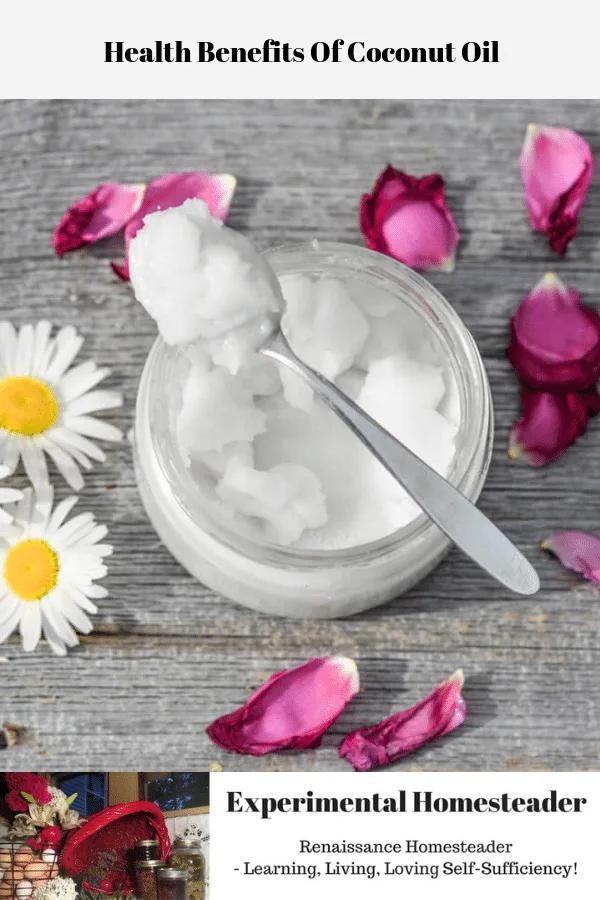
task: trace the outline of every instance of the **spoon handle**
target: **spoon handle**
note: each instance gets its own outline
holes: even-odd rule
[[[524,556],[492,522],[452,485],[376,422],[333,384],[300,360],[293,352],[283,334],[279,330],[270,343],[261,348],[261,353],[282,363],[303,377],[317,393],[371,451],[435,523],[461,550],[494,578],[517,594],[530,595],[538,591],[540,584],[536,571]]]

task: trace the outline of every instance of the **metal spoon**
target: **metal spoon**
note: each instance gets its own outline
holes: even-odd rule
[[[490,575],[515,593],[526,595],[536,594],[540,586],[539,577],[530,563],[499,529],[460,492],[383,428],[333,384],[300,360],[291,349],[274,316],[272,320],[272,328],[258,349],[262,354],[283,364],[300,375],[344,422],[404,488],[438,527],[468,556]]]

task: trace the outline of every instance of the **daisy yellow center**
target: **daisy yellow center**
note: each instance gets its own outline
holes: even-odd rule
[[[46,383],[36,378],[27,376],[11,376],[0,380],[0,427],[10,432],[28,436],[32,436],[42,433],[55,424],[59,413],[59,404],[53,392]]]
[[[55,588],[58,579],[59,563],[57,554],[45,540],[39,539],[27,539],[19,542],[11,548],[6,557],[4,567],[4,578],[11,591],[23,601],[33,601],[40,600]]]

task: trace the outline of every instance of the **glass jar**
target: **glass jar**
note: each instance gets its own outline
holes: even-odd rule
[[[178,869],[183,869],[188,872],[187,893],[188,900],[204,900],[205,888],[205,860],[200,841],[189,839],[177,839],[174,843],[169,860],[169,866]]]
[[[186,900],[187,894],[188,872],[183,869],[168,867],[158,870],[157,877],[157,894],[158,900]]]
[[[160,859],[160,841],[148,839],[137,842],[134,846],[134,853],[133,853],[135,861],[142,860],[156,860]]]
[[[139,860],[135,863],[136,885],[136,895],[139,900],[157,900],[157,872],[166,866],[165,860]]]
[[[233,530],[231,524],[220,519],[187,468],[176,441],[175,419],[181,399],[181,385],[189,364],[179,349],[167,346],[159,336],[148,357],[140,383],[136,410],[135,459],[138,485],[148,516],[166,546],[191,574],[211,589],[240,603],[268,614],[306,618],[332,618],[355,614],[399,596],[424,578],[441,560],[451,544],[444,534],[423,514],[399,530],[373,542],[346,549],[326,551],[306,550],[279,546]],[[493,439],[493,420],[491,394],[483,363],[472,336],[448,302],[425,279],[393,259],[366,249],[342,244],[316,243],[274,249],[265,255],[278,276],[296,274],[358,279],[387,292],[424,324],[428,337],[436,344],[451,375],[459,419],[455,456],[447,479],[475,503],[480,494],[488,471]]]

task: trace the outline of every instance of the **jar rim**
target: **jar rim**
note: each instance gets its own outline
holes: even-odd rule
[[[159,879],[171,880],[187,880],[189,875],[187,870],[168,867],[163,869],[158,874]]]
[[[488,380],[479,351],[469,330],[441,292],[419,274],[391,257],[366,248],[339,242],[316,241],[283,245],[267,249],[264,254],[278,275],[314,270],[315,264],[350,265],[359,274],[372,276],[389,290],[395,285],[402,295],[397,299],[407,302],[407,295],[413,293],[422,308],[412,307],[422,318],[432,323],[438,339],[449,353],[452,369],[460,396],[461,417],[456,438],[457,449],[447,479],[460,490],[474,477],[471,467],[483,439],[486,443],[485,454],[470,497],[476,500],[483,486],[491,456],[493,433],[492,403]],[[313,569],[326,564],[342,566],[346,563],[367,562],[396,552],[401,547],[416,541],[430,529],[437,528],[424,512],[406,525],[374,541],[349,547],[325,550],[288,547],[244,534],[215,519],[206,509],[190,511],[180,492],[173,492],[179,506],[194,525],[228,548],[260,561],[280,568]],[[177,348],[169,347],[159,335],[150,351],[141,379],[136,420],[147,413],[148,395],[152,388],[165,385],[164,369],[170,356],[177,353]],[[151,439],[162,476],[172,483],[167,461],[157,452],[155,436],[152,428]],[[281,257],[289,265],[294,256],[298,258],[294,266],[283,270]],[[467,373],[472,382],[467,390]],[[463,440],[469,430],[471,440]]]

